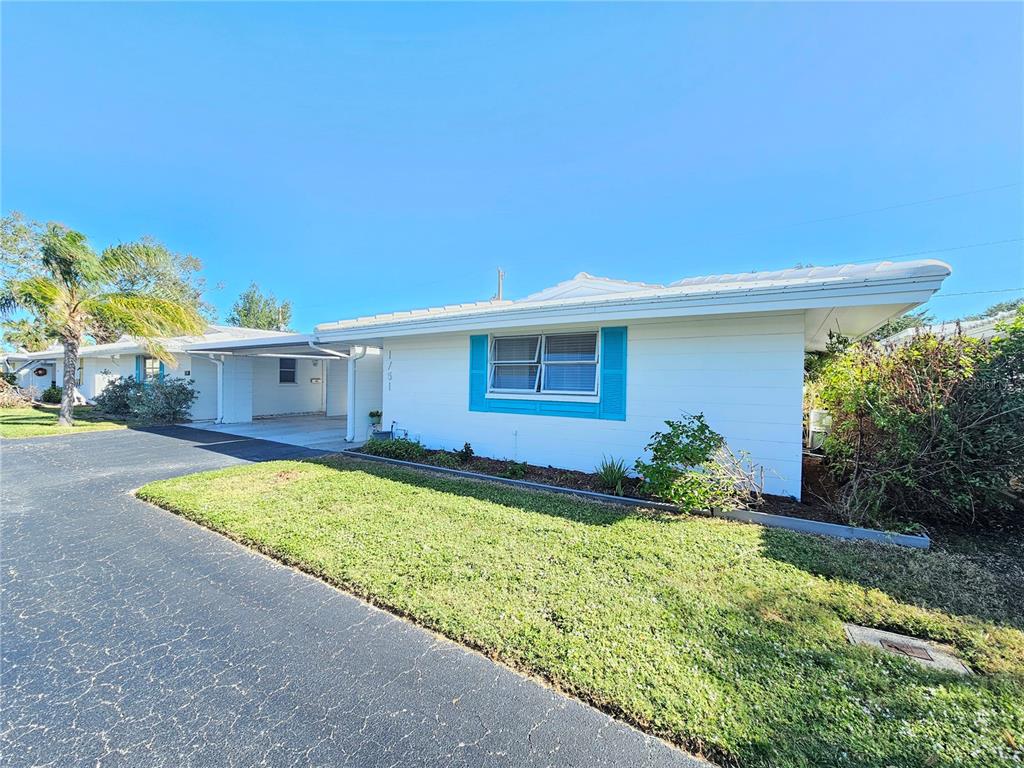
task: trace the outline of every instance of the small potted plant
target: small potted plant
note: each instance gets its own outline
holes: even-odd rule
[[[368,413],[371,424],[371,427],[374,432],[379,432],[381,427],[382,417],[382,411],[378,410],[373,410]]]

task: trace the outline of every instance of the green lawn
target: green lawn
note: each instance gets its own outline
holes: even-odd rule
[[[57,426],[58,406],[38,406],[0,409],[0,438],[19,438],[52,435],[59,435],[102,430],[121,429],[126,428],[126,423],[97,415],[90,406],[75,407],[74,412],[74,427],[61,427]]]
[[[271,462],[147,484],[139,495],[529,672],[543,676],[562,689],[718,762],[748,766],[1010,766],[1024,759],[1024,589],[1021,585],[1024,541],[981,555],[960,547],[919,551],[831,541],[721,520],[630,511],[559,496],[343,459],[314,462]],[[967,678],[928,671],[905,659],[846,644],[841,624],[844,619],[951,643],[978,674]]]

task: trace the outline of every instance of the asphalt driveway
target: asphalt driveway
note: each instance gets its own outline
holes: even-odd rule
[[[198,430],[173,428],[159,431],[116,431],[3,442],[0,448],[0,563],[3,589],[0,595],[0,764],[7,766],[541,766],[693,766],[699,763],[675,749],[468,650],[248,550],[187,521],[137,501],[130,491],[151,480],[246,462],[313,455],[308,449]]]

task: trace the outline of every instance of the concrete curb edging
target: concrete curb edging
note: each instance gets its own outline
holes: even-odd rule
[[[930,539],[923,535],[902,534],[747,510],[704,512],[705,516],[722,518],[734,521],[790,530],[796,532],[850,540],[861,540],[924,549],[930,548]],[[682,514],[678,507],[672,504],[628,497],[616,496],[593,491],[574,489],[456,469],[372,455],[350,450],[345,450],[337,453],[356,459],[372,461],[447,474],[467,479],[487,481],[527,489],[580,497],[611,504],[664,511]]]
[[[908,547],[926,549],[930,547],[930,538],[924,535],[904,534],[817,521],[748,510],[713,512],[713,516],[731,520],[790,530],[798,532],[851,540],[862,540]]]

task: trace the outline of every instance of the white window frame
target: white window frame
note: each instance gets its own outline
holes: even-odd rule
[[[579,401],[590,402],[599,400],[600,389],[601,334],[599,329],[567,329],[563,330],[541,331],[525,334],[491,335],[489,339],[488,372],[486,396],[515,399],[534,400]],[[544,366],[575,365],[582,364],[593,364],[595,369],[594,390],[586,392],[567,390],[544,389]],[[595,353],[593,361],[544,361],[548,336],[591,335],[595,337]],[[532,390],[521,389],[495,388],[493,384],[496,367],[503,365],[534,365],[538,367]],[[495,348],[498,340],[508,338],[538,338],[534,359],[529,360],[495,360]]]
[[[298,383],[298,377],[299,361],[295,358],[286,358],[282,357],[278,359],[278,386],[296,386]],[[281,364],[283,360],[292,360],[294,363],[294,367],[292,371],[294,375],[294,380],[290,382],[281,381],[281,377],[282,369]]]
[[[154,357],[147,355],[142,357],[143,359],[141,368],[143,383],[155,380],[159,380],[160,376],[160,361]],[[151,375],[147,375],[147,370],[150,366],[150,362],[155,365],[155,372]]]

